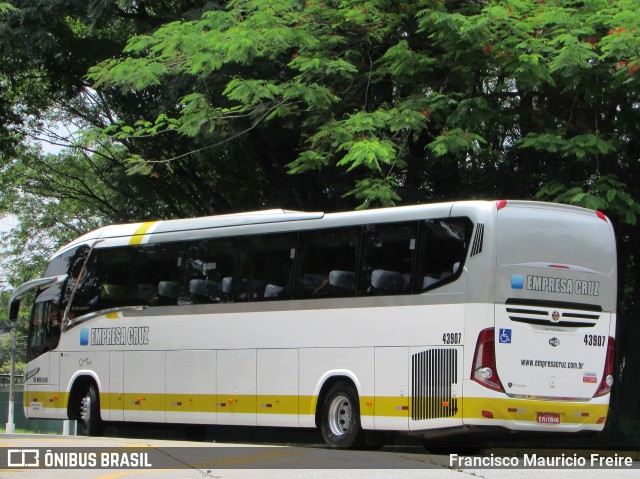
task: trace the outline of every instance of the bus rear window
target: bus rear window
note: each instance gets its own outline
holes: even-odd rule
[[[414,283],[414,292],[424,292],[454,281],[461,273],[469,242],[473,229],[471,221],[466,218],[446,218],[446,219],[424,220],[420,226],[420,235],[419,246]]]

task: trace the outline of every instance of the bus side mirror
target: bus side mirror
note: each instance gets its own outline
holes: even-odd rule
[[[20,300],[15,300],[10,303],[9,312],[9,320],[11,321],[15,321],[19,318],[18,317],[20,306]]]
[[[20,301],[29,290],[48,287],[48,286],[62,282],[67,278],[66,273],[65,275],[53,276],[54,277],[41,278],[29,281],[21,285],[15,289],[9,301],[9,321],[17,321],[20,305]]]

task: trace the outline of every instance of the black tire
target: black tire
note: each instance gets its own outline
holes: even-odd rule
[[[93,382],[85,386],[78,398],[77,411],[77,434],[87,436],[98,436],[102,434],[104,430],[104,423],[101,418],[100,413],[100,409],[99,396],[97,388]]]
[[[320,426],[321,433],[327,445],[333,448],[347,448],[364,445],[364,433],[361,427],[359,401],[358,395],[352,384],[345,382],[338,382],[331,387],[325,396],[322,404]]]

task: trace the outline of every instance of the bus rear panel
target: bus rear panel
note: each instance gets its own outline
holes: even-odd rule
[[[612,226],[604,215],[583,209],[537,203],[510,202],[498,208],[496,235],[495,324],[477,331],[477,341],[472,364],[471,381],[484,387],[487,395],[496,399],[465,402],[466,423],[501,425],[510,429],[523,430],[562,431],[601,430],[606,420],[609,394],[613,380],[613,358],[615,330],[616,280],[616,250]],[[465,394],[473,390],[472,385]]]

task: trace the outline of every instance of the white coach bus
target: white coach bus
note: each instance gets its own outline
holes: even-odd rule
[[[612,382],[616,295],[616,254],[613,227],[603,213],[562,205],[514,201],[469,201],[329,214],[278,210],[105,227],[75,240],[55,254],[42,277],[17,288],[9,302],[13,320],[26,291],[37,288],[29,332],[24,411],[29,418],[74,418],[85,435],[100,434],[105,421],[165,422],[190,424],[318,427],[331,447],[348,447],[360,443],[365,430],[398,431],[429,438],[444,433],[506,430],[560,432],[601,431],[605,425]]]

